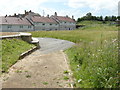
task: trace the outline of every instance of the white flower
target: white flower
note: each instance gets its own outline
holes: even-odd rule
[[[81,79],[79,79],[78,82],[79,83],[83,80]]]
[[[103,40],[106,42],[107,42],[107,40]]]
[[[116,40],[118,39],[113,39],[113,41],[112,42],[118,41]]]
[[[77,67],[80,67],[78,64]]]

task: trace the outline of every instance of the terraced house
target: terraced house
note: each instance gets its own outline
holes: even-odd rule
[[[35,13],[31,11],[26,12],[25,10],[25,14],[20,14],[16,15],[16,13],[14,16],[10,16],[0,17],[0,20],[2,20],[0,23],[0,28],[1,28],[3,32],[17,32],[32,31],[37,31],[44,30],[48,31],[55,30],[74,30],[76,27],[76,21],[75,21],[73,16],[71,17],[73,18],[71,18],[67,16],[57,16],[57,14],[55,11],[55,15],[49,16],[48,14],[46,17],[42,16],[37,13]]]
[[[33,29],[33,25],[31,25],[31,23],[27,20],[24,18],[13,17],[9,17],[5,16],[6,17],[0,17],[0,30],[2,30],[2,32],[19,32],[28,31],[32,31]]]

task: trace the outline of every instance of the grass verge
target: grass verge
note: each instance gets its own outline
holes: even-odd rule
[[[14,63],[18,61],[20,54],[21,54],[26,51],[32,48],[34,45],[30,44],[27,43],[27,42],[17,39],[6,39],[2,40],[2,51],[1,49],[0,53],[2,53],[2,70],[3,72],[7,72],[10,66],[14,64]]]

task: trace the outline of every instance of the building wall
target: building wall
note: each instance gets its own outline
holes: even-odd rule
[[[33,31],[33,26],[31,25],[2,25],[2,32],[20,32],[29,31]],[[31,27],[31,28],[30,29],[30,27]]]
[[[2,25],[0,25],[0,32],[2,32]]]
[[[59,29],[62,30],[72,30],[76,29],[76,23],[71,22],[67,22],[63,21],[65,22],[60,22],[60,24]]]
[[[35,31],[46,30],[58,30],[59,28],[59,24],[55,23],[57,24],[53,23],[34,23],[34,27]]]

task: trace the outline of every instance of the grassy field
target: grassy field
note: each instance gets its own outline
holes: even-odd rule
[[[49,37],[62,39],[71,41],[76,43],[77,44],[73,47],[65,51],[67,54],[69,58],[70,62],[70,66],[73,72],[73,76],[76,80],[75,83],[75,87],[86,88],[107,88],[120,87],[120,83],[119,78],[120,80],[120,74],[118,66],[118,33],[117,28],[115,25],[101,24],[100,23],[100,22],[96,24],[96,21],[94,25],[92,22],[92,25],[88,23],[90,21],[87,21],[87,27],[86,25],[86,27],[71,31],[41,31],[31,32],[34,37]],[[86,23],[86,22],[82,22],[82,23]]]
[[[10,66],[14,64],[14,63],[18,61],[20,54],[21,54],[26,51],[32,48],[33,47],[35,46],[31,44],[28,44],[28,43],[18,39],[5,39],[3,40],[2,41],[2,50],[1,48],[0,52],[2,55],[2,70],[3,72],[7,72]]]
[[[102,23],[104,22],[96,21],[85,21],[78,23],[78,25],[85,25],[85,27],[82,27],[81,30],[91,30],[89,31],[93,30],[104,31],[117,31],[118,29],[117,27],[116,29],[116,24],[112,24],[110,23],[114,23],[116,22],[111,22],[109,21],[104,24]]]

